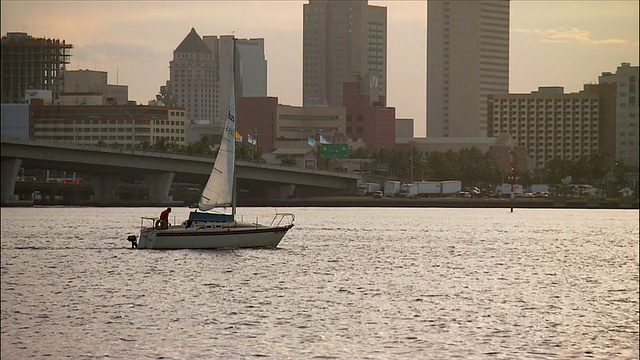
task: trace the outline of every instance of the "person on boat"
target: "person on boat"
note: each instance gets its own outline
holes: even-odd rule
[[[168,228],[169,218],[169,213],[171,212],[171,208],[170,207],[165,210],[161,212],[160,217],[160,228],[162,229],[166,229]]]

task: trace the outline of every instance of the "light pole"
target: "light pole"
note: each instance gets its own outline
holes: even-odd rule
[[[511,212],[513,212],[514,202],[514,196],[515,198],[514,189],[514,184],[516,184],[517,178],[516,174],[515,173],[515,169],[513,168],[512,167],[510,175],[508,175],[508,179],[511,189],[511,202],[510,200],[511,208]]]
[[[413,183],[414,171],[414,145],[413,141],[411,141],[409,142],[410,148],[410,155],[409,153],[410,166],[409,170],[410,174],[410,183]]]

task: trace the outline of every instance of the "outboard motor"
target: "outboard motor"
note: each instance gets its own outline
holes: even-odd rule
[[[127,239],[130,243],[131,241],[132,248],[136,248],[138,247],[137,238],[135,235],[129,235]]]

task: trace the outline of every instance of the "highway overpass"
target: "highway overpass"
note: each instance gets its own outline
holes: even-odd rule
[[[95,147],[38,140],[23,140],[2,138],[1,145],[2,175],[2,202],[15,200],[14,192],[19,168],[61,170],[88,174],[93,187],[95,200],[110,201],[117,200],[116,187],[122,177],[145,180],[150,201],[170,201],[169,193],[170,185],[174,182],[196,183],[204,185],[213,167],[212,157],[162,153],[153,151],[116,149],[105,147]],[[310,194],[316,191],[328,191],[343,194],[355,193],[358,176],[320,170],[312,170],[247,162],[237,162],[236,171],[239,187],[262,188],[267,192],[277,193],[279,189],[288,189],[295,187],[298,193]]]

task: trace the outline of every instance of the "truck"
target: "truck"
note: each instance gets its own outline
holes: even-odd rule
[[[381,190],[380,185],[379,183],[363,182],[362,182],[358,184],[357,191],[358,195],[360,195],[365,196],[370,195],[377,191]]]
[[[401,181],[385,181],[384,186],[384,196],[387,197],[395,197],[399,193],[401,185]]]
[[[441,181],[421,181],[416,183],[418,188],[418,192],[417,196],[421,197],[440,196],[441,194]]]
[[[416,184],[402,184],[401,186],[398,194],[402,197],[413,198],[417,197],[418,193],[418,185]]]
[[[531,187],[531,192],[534,194],[544,193],[548,194],[549,192],[549,185],[547,184],[532,184]]]
[[[512,192],[512,185],[507,183],[503,183],[502,185],[498,187],[498,192],[503,196],[510,196]],[[519,194],[523,193],[523,188],[521,184],[514,184],[513,187],[513,193],[515,194]]]
[[[460,192],[462,188],[461,185],[461,181],[459,180],[449,180],[445,181],[441,181],[441,195],[443,196],[447,196],[454,195]]]

